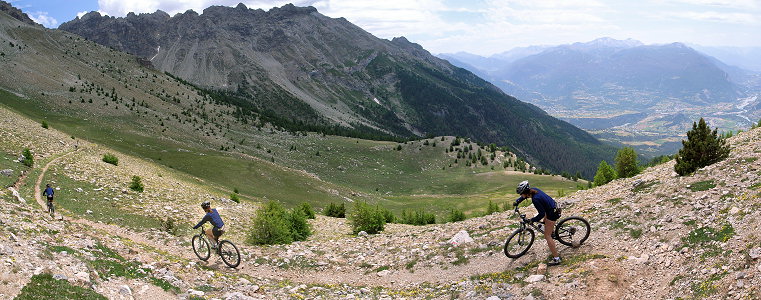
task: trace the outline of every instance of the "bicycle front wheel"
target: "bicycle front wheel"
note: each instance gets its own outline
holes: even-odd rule
[[[532,229],[527,228],[525,229],[519,229],[513,232],[510,236],[506,241],[504,247],[504,252],[507,257],[512,258],[518,258],[524,255],[529,249],[532,245],[534,241],[535,235]]]
[[[557,225],[555,229],[555,234],[558,241],[566,246],[577,247],[586,241],[589,236],[591,228],[588,221],[583,218],[574,216],[561,220]]]
[[[219,254],[223,261],[228,267],[232,268],[236,268],[240,263],[240,254],[236,246],[231,242],[226,240],[222,240],[219,244]]]
[[[195,235],[192,239],[192,244],[194,252],[200,260],[205,261],[209,259],[211,251],[208,241],[204,238],[199,235]]]

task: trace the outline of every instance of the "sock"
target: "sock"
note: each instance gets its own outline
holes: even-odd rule
[[[559,257],[554,257],[554,260],[558,260],[561,258]]]

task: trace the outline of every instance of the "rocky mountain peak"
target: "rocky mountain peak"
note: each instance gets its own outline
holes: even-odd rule
[[[0,1],[0,11],[4,12],[8,14],[12,17],[27,24],[35,26],[43,26],[38,24],[31,19],[27,14],[15,7],[9,3],[4,1]]]

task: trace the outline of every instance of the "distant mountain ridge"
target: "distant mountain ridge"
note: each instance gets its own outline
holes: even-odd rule
[[[439,55],[480,74],[509,94],[539,106],[555,116],[589,130],[648,132],[640,140],[648,145],[641,149],[662,154],[672,153],[678,145],[678,138],[691,124],[673,127],[658,126],[662,119],[676,113],[684,113],[687,119],[710,118],[713,126],[734,130],[748,126],[752,120],[761,117],[761,111],[735,109],[737,102],[759,93],[759,75],[731,66],[680,43],[660,45],[645,45],[638,41],[603,38],[589,42],[547,47],[537,52],[500,61],[499,55],[483,58],[462,53]],[[651,147],[650,139],[661,140],[668,137],[668,147],[660,149]]]
[[[531,162],[553,170],[578,171],[589,177],[600,160],[612,158],[613,148],[601,143],[585,132],[550,116],[536,107],[517,100],[472,73],[431,55],[428,51],[402,37],[390,41],[377,38],[342,18],[334,19],[323,16],[312,7],[285,6],[267,11],[249,9],[241,4],[235,7],[210,6],[200,14],[190,11],[172,16],[160,11],[150,14],[130,14],[123,18],[101,16],[94,11],[58,27],[104,45],[135,54],[148,60],[157,68],[205,88],[226,90],[242,108],[265,113],[303,126],[338,126],[368,133],[398,136],[459,135],[508,146],[525,156]]]

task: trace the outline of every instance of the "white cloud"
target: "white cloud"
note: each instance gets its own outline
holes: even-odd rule
[[[743,24],[759,24],[759,16],[754,14],[744,13],[725,13],[713,11],[706,11],[704,12],[676,12],[667,14],[665,15],[686,19],[708,22]]]
[[[34,21],[46,27],[47,28],[53,28],[57,27],[58,23],[58,22],[55,18],[48,16],[48,12],[34,12],[32,13],[28,13],[28,16]]]

